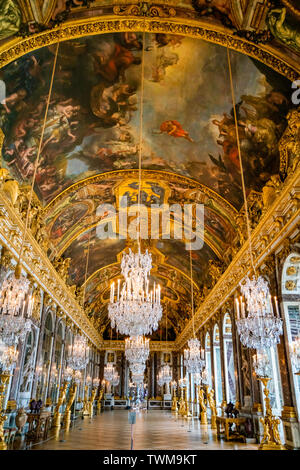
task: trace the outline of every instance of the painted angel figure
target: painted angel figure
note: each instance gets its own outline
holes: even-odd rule
[[[166,133],[174,137],[182,137],[191,142],[194,142],[192,138],[190,137],[188,132],[184,130],[182,126],[178,121],[174,120],[168,120],[163,122],[160,126],[160,133]]]

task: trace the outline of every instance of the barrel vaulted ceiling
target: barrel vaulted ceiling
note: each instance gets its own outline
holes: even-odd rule
[[[113,211],[99,212],[100,204],[110,204],[118,211],[121,199],[127,197],[130,205],[137,203],[139,122],[140,110],[142,33],[132,31],[88,36],[65,40],[60,44],[51,100],[46,124],[40,164],[37,173],[35,191],[42,205],[50,247],[49,255],[52,259],[61,256],[71,259],[68,284],[79,287],[85,285],[87,314],[106,338],[110,336],[107,309],[110,283],[120,277],[120,261],[123,251],[134,243],[119,238],[117,229],[115,239],[99,239],[97,228],[112,221]],[[237,216],[243,202],[226,51],[222,46],[183,35],[145,33],[145,61],[142,174],[142,202],[149,208],[151,204],[167,204],[202,203],[205,208],[203,248],[193,252],[193,275],[196,308],[204,297],[210,282],[209,267],[211,262],[224,267],[228,259],[225,255],[237,234],[238,225]],[[260,191],[271,176],[278,173],[280,164],[277,144],[286,126],[286,116],[290,106],[290,81],[261,62],[233,50],[231,55],[238,121],[247,191]],[[29,184],[33,174],[33,165],[39,143],[55,49],[54,44],[30,52],[1,68],[1,78],[6,84],[6,98],[0,106],[0,120],[5,139],[2,158],[5,165],[22,184]],[[190,277],[189,254],[185,249],[184,240],[147,239],[142,244],[151,250],[153,258],[152,278],[162,285],[164,317],[153,339],[166,339],[166,322],[168,339],[175,339],[190,318]],[[95,16],[109,12],[109,2],[35,2],[36,10],[30,9],[31,2],[7,2],[17,18],[12,36],[20,33],[33,15],[32,28],[51,27],[58,22]],[[183,14],[200,18],[208,23],[241,30],[246,2],[217,0],[210,2],[168,2],[168,7],[181,8]],[[299,51],[296,46],[288,48],[274,36],[272,46],[286,54],[292,64]],[[117,7],[120,15],[130,6]],[[87,283],[85,279],[86,258],[88,250]],[[3,44],[12,39],[0,35]],[[178,224],[175,217],[171,226]]]

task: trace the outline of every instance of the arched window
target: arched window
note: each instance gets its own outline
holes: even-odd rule
[[[282,290],[284,315],[287,337],[289,345],[289,349],[293,372],[292,377],[295,401],[297,407],[298,417],[300,417],[300,375],[295,375],[296,372],[299,372],[297,365],[293,360],[293,356],[291,354],[293,346],[296,340],[300,338],[300,255],[292,252],[288,257],[284,263],[282,277]]]
[[[215,387],[215,391],[216,405],[220,407],[222,400],[222,386],[221,363],[220,340],[219,328],[218,325],[215,325],[214,330],[213,337],[214,359],[214,369]]]
[[[42,369],[40,375],[38,383],[38,390],[37,395],[42,396],[46,392],[47,384],[48,373],[50,364],[50,360],[52,339],[53,325],[52,316],[50,312],[49,312],[46,318],[42,346],[41,362],[39,365]]]
[[[232,327],[230,315],[228,313],[224,316],[223,325],[223,331],[224,353],[225,379],[226,399],[227,403],[230,402],[234,403],[236,399],[236,388],[235,377],[234,358],[232,338]]]
[[[211,388],[212,386],[212,374],[211,355],[211,344],[209,332],[207,332],[205,339],[205,357],[207,376],[208,384]]]

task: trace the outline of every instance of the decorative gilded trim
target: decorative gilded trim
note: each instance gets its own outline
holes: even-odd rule
[[[85,314],[63,280],[56,271],[50,261],[29,230],[27,232],[22,261],[23,268],[35,279],[37,283],[52,300],[63,313],[69,317],[72,321],[87,337],[98,349],[100,345],[100,339],[99,334]],[[9,202],[2,190],[0,190],[0,243],[5,245],[11,253],[12,257],[17,257],[20,250],[24,228],[24,223]]]
[[[300,208],[299,200],[300,192],[300,164],[296,171],[287,178],[281,192],[255,228],[252,233],[252,246],[255,266],[259,267],[272,252],[279,248],[283,241],[297,229],[299,232]],[[246,275],[250,270],[249,255],[249,242],[247,240],[218,281],[209,293],[194,316],[195,329],[196,333],[222,306],[239,287],[239,283]],[[190,321],[176,340],[176,348],[181,349],[192,335],[192,322]]]
[[[176,349],[175,342],[173,341],[150,341],[149,345],[150,347],[150,352],[159,351],[164,352],[168,352],[175,351]],[[115,350],[124,351],[125,347],[125,342],[122,340],[103,340],[101,343],[100,350]]]
[[[237,214],[237,211],[232,204],[212,189],[189,177],[177,174],[173,172],[161,170],[154,170],[142,169],[142,180],[152,179],[151,178],[159,180],[163,177],[166,181],[170,181],[181,184],[190,184],[195,186],[195,188],[212,198],[225,205],[228,211],[232,211],[229,216],[229,218]],[[76,191],[89,184],[95,184],[107,179],[113,177],[122,181],[125,179],[138,178],[139,174],[138,169],[129,169],[124,170],[114,170],[87,177],[73,184],[61,192],[46,205],[44,209],[44,216],[47,216],[49,211],[54,205],[71,192]]]
[[[229,48],[247,55],[260,61],[286,77],[292,81],[296,80],[299,76],[300,66],[296,62],[292,64],[288,62],[276,51],[270,47],[265,45],[257,45],[235,36],[228,30],[222,27],[218,27],[215,25],[209,26],[198,19],[173,18],[169,19],[157,17],[154,19],[150,17],[144,17],[140,18],[129,16],[125,18],[120,15],[118,19],[116,16],[99,16],[92,19],[85,19],[69,21],[53,29],[38,33],[24,39],[20,38],[15,38],[5,43],[0,46],[0,67],[2,67],[27,53],[43,47],[48,46],[57,42],[87,36],[109,33],[135,31],[144,31],[152,33],[165,33],[181,35],[200,39],[223,46],[228,46]]]

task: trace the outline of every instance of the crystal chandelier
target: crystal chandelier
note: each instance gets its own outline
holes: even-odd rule
[[[179,386],[180,388],[184,388],[186,387],[188,382],[187,377],[186,377],[179,379]]]
[[[133,336],[125,339],[125,356],[127,360],[131,363],[145,363],[149,355],[149,339],[147,339],[142,336]]]
[[[296,370],[298,372],[300,369],[300,336],[298,336],[290,345],[290,350],[291,360],[294,370]]]
[[[272,298],[275,306],[276,316],[274,314],[272,300],[269,290],[268,284],[261,275],[257,279],[254,275],[252,279],[246,278],[244,283],[240,283],[241,291],[246,301],[248,314],[246,317],[246,312],[245,303],[242,297],[236,299],[237,315],[237,327],[242,344],[247,347],[254,349],[261,350],[271,347],[279,342],[282,331],[282,321],[279,315],[277,297]]]
[[[202,378],[202,376],[200,372],[197,372],[193,375],[193,379],[196,386],[197,384],[197,386],[201,384]]]
[[[258,377],[270,377],[271,370],[270,363],[268,355],[265,351],[258,351],[253,357],[253,365],[255,372]]]
[[[208,373],[206,369],[207,368],[204,368],[201,375],[201,380],[204,385],[207,385],[208,383]]]
[[[165,364],[160,370],[158,374],[158,378],[157,380],[159,385],[161,386],[165,384],[168,386],[172,379],[172,372],[170,366],[167,364]]]
[[[74,380],[77,385],[79,385],[82,379],[82,375],[80,370],[75,370],[74,375]]]
[[[140,249],[135,255],[129,248],[129,254],[124,253],[122,258],[121,267],[121,271],[125,281],[120,290],[120,280],[118,280],[117,291],[115,294],[115,284],[111,284],[110,303],[108,307],[109,316],[113,329],[115,326],[119,333],[131,336],[141,336],[150,334],[158,328],[158,323],[162,317],[161,296],[161,290],[159,284],[156,288],[155,282],[153,289],[149,292],[149,274],[152,267],[152,257],[146,249],[145,254],[141,254]]]
[[[143,383],[144,379],[144,373],[136,373],[132,374],[132,379],[133,383],[136,383],[134,384],[139,385]]]
[[[120,379],[119,375],[117,371],[118,370],[114,370],[114,372],[113,377],[111,382],[112,386],[117,387],[115,386],[119,385]]]
[[[201,359],[200,354],[200,343],[198,339],[196,338],[191,338],[193,339],[188,340],[188,349],[184,349],[184,366],[185,366],[188,373],[193,373],[193,374],[201,372],[201,371],[204,366],[204,361]]]
[[[28,294],[28,290],[30,285],[30,281],[25,276],[21,275],[21,269],[19,263],[14,272],[3,282],[0,293],[0,308],[1,312],[0,317],[0,336],[2,340],[6,345],[11,346],[15,345],[19,340],[24,341],[27,333],[31,327],[31,323],[30,319],[33,307],[34,300],[33,296]]]
[[[64,370],[64,379],[68,382],[70,382],[72,380],[74,372],[72,368],[68,366]]]
[[[115,370],[114,368],[114,364],[110,362],[106,364],[104,368],[104,378],[106,381],[111,383],[114,377]]]
[[[86,385],[90,386],[92,383],[92,379],[90,375],[89,374],[86,378]]]
[[[145,368],[145,363],[130,363],[129,366],[130,370],[133,375],[140,374],[144,374]]]
[[[98,388],[100,384],[100,379],[98,378],[94,378],[93,381],[93,387]]]
[[[72,369],[76,370],[80,370],[86,367],[89,359],[89,349],[87,345],[87,341],[86,338],[79,335],[76,335],[74,339],[74,343],[69,346],[68,364]]]
[[[15,368],[18,358],[19,353],[18,352],[14,346],[5,346],[1,349],[0,364],[2,364],[4,370],[12,369]]]

